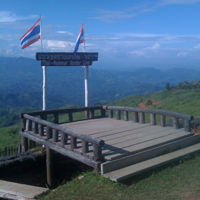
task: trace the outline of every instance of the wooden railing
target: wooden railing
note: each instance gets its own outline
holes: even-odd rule
[[[0,147],[0,157],[8,156],[17,154],[21,153],[21,145],[17,145],[19,146],[12,146],[4,147],[2,150]]]
[[[51,149],[59,152],[69,156],[70,157],[92,166],[97,164],[89,160],[90,159],[95,160],[93,161],[98,161],[103,159],[102,154],[102,146],[104,145],[104,141],[78,132],[68,128],[58,125],[59,119],[59,114],[69,114],[69,121],[72,122],[73,120],[73,113],[78,112],[86,112],[86,118],[94,118],[94,110],[100,110],[100,116],[95,117],[105,117],[105,110],[100,106],[96,107],[88,107],[72,109],[61,109],[53,110],[39,111],[28,113],[24,113],[20,115],[21,121],[21,128],[20,135],[22,135],[22,150],[23,152],[27,151],[28,145],[28,138],[33,147],[35,147],[35,143],[39,143],[46,146]],[[93,147],[93,155],[91,158],[88,153],[89,151],[89,147],[90,143]],[[53,115],[53,122],[47,121],[49,115]],[[77,140],[81,141],[81,147],[77,145]],[[88,160],[83,157],[76,155],[79,154],[89,158]],[[64,148],[65,149],[71,150],[67,152],[64,152]],[[77,148],[81,149],[81,151],[76,151]]]
[[[124,120],[128,120],[128,112],[132,112],[134,122],[145,123],[145,113],[149,113],[150,115],[150,122],[152,125],[156,125],[156,115],[160,115],[160,124],[163,128],[166,124],[166,116],[172,117],[173,119],[173,127],[176,129],[180,128],[179,123],[179,119],[183,119],[184,121],[184,127],[186,132],[190,132],[191,130],[191,121],[193,120],[193,116],[188,115],[175,112],[167,111],[152,109],[134,108],[130,107],[110,106],[103,106],[103,109],[108,110],[108,116],[109,118],[113,118],[113,111],[115,111],[115,118],[119,120],[120,118],[121,120],[121,112],[123,112]]]

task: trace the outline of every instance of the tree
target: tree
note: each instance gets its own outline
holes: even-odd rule
[[[165,85],[167,86],[164,88],[168,91],[172,90],[171,89],[169,82]]]

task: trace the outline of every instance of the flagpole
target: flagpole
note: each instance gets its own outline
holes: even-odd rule
[[[46,66],[42,66],[43,72],[43,110],[46,110]],[[41,18],[41,14],[40,17],[40,27],[41,41],[41,52],[43,52],[43,48],[42,37],[41,25],[42,27]]]
[[[85,107],[88,107],[89,101],[87,100],[89,100],[88,96],[89,98],[88,84],[88,66],[85,66]],[[85,31],[84,26],[84,22],[83,20],[83,24],[84,38],[84,52],[86,52],[85,43]]]

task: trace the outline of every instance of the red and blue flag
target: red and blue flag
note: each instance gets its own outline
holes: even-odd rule
[[[74,52],[77,52],[79,47],[79,43],[80,44],[84,42],[84,36],[83,23],[82,25],[78,34],[78,35],[75,46]]]
[[[38,41],[41,37],[40,28],[40,17],[35,24],[20,38],[21,48],[23,49]]]

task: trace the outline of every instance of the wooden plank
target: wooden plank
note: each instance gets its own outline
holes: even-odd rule
[[[200,151],[200,143],[191,146],[171,153],[170,153],[145,161],[117,170],[116,170],[103,175],[106,177],[110,177],[110,179],[117,182],[120,181],[126,180],[126,179],[146,171],[166,164],[180,159],[188,155],[196,153]]]
[[[126,145],[130,145],[137,144],[148,141],[158,139],[156,138],[166,137],[168,135],[174,134],[179,132],[181,131],[171,129],[169,130],[163,130],[162,132],[158,130],[155,129],[148,132],[142,132],[135,134],[130,134],[126,136],[121,135],[120,137],[114,138],[110,140],[108,140],[105,138],[103,139],[107,141],[104,147],[106,147],[106,144],[112,145],[116,146],[114,145],[120,144],[121,148],[122,147]]]
[[[179,137],[179,139],[187,137],[191,135],[185,132],[185,134],[182,133],[184,132],[179,132],[174,134],[173,134],[165,136],[166,137],[159,138],[145,142],[134,145],[129,144],[129,145],[124,146],[123,148],[118,144],[114,146],[107,147],[107,149],[103,147],[102,152],[106,159],[110,160],[111,159],[116,159],[127,154],[127,155],[130,154],[136,153],[142,150],[144,150],[164,144],[177,140]]]
[[[43,193],[45,193],[49,190],[46,188],[45,188],[33,186],[22,184],[16,183],[0,180],[0,197],[6,199],[20,200],[29,199],[35,199],[35,197]]]
[[[161,135],[165,133],[166,132],[175,131],[170,128],[169,127],[163,130],[163,128],[160,129],[160,127],[150,127],[146,126],[148,127],[142,127],[135,130],[131,129],[130,130],[126,130],[118,132],[115,131],[109,132],[109,134],[102,136],[103,134],[96,136],[98,138],[104,138],[107,144],[111,144],[110,141],[110,140],[114,141],[116,139],[120,139],[118,140],[123,141],[127,138],[131,137],[131,139],[135,139],[143,137],[156,133],[161,133]]]
[[[150,159],[154,157],[158,156],[164,152],[169,152],[174,151],[181,148],[190,146],[199,142],[200,135],[198,134],[191,136],[183,139],[172,142],[144,151],[131,155],[117,159],[118,160],[109,161],[101,164],[101,173],[104,174],[127,166],[141,162],[145,160]]]

